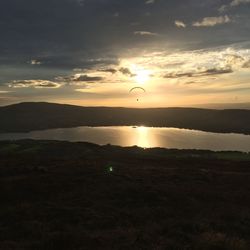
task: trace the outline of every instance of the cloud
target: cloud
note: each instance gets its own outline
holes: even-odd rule
[[[171,72],[173,73],[169,73],[165,75],[164,74],[164,78],[172,78],[170,79],[185,77],[193,77],[194,73],[192,72],[181,73],[177,72]]]
[[[242,56],[235,54],[226,54],[225,57],[225,62],[227,65],[231,65],[231,67],[238,68],[243,67],[243,65],[244,65],[246,61]]]
[[[134,33],[135,35],[148,36],[158,36],[158,34],[156,33],[151,32],[147,31],[135,31]]]
[[[144,3],[147,4],[153,4],[157,1],[155,0],[148,0]]]
[[[220,12],[224,12],[228,9],[230,5],[223,5],[217,10]]]
[[[35,59],[33,59],[28,62],[28,63],[32,65],[40,65],[43,63]]]
[[[72,80],[76,82],[95,82],[103,80],[103,77],[97,76],[80,75],[76,75]]]
[[[137,74],[133,74],[130,70],[130,69],[122,67],[122,68],[119,69],[119,70],[122,74],[127,75],[131,77],[137,76],[135,75]]]
[[[233,0],[230,4],[230,6],[234,7],[232,6],[238,6],[238,5],[250,3],[250,0]]]
[[[59,76],[55,78],[55,81],[69,86],[81,86],[88,87],[95,86],[98,82],[98,86],[101,81],[103,87],[106,84],[112,84],[128,82],[131,80],[130,78],[137,76],[126,65],[121,64],[118,66],[110,65],[110,67],[95,67],[91,69],[74,69],[75,73],[75,74],[63,76]]]
[[[58,82],[59,82],[64,85],[75,86],[83,86],[85,87],[87,83],[92,84],[104,80],[104,77],[100,76],[91,76],[87,74],[81,74],[77,73],[77,74],[65,76],[59,76],[54,79]]]
[[[223,24],[230,23],[231,21],[231,20],[226,14],[225,16],[213,17],[206,17],[204,18],[200,21],[195,22],[194,21],[193,26],[198,27],[212,27],[217,25],[221,25]]]
[[[246,61],[243,65],[242,67],[245,68],[250,68],[250,60],[248,61]]]
[[[202,72],[197,73],[197,75],[204,76],[216,75],[225,74],[233,73],[233,70],[230,68],[210,68],[212,69],[208,69]]]
[[[61,87],[61,84],[55,82],[44,80],[15,80],[10,83],[7,85],[11,88],[27,88],[31,87],[36,88],[57,88]]]
[[[99,69],[100,72],[105,72],[109,73],[114,74],[118,71],[117,70],[113,68],[109,68],[107,69]]]
[[[197,77],[210,76],[215,75],[226,74],[233,73],[233,70],[230,68],[209,68],[211,69],[207,69],[195,72],[188,72],[180,73],[176,72],[170,73],[164,76],[164,78],[174,78],[191,77]]]
[[[246,4],[250,3],[250,0],[233,0],[230,4],[226,5],[222,5],[219,9],[220,12],[222,12],[226,11],[231,8],[234,7],[244,4]]]
[[[178,28],[186,28],[186,24],[184,22],[177,20],[176,19],[175,24]]]

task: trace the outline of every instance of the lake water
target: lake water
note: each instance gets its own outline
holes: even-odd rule
[[[135,145],[146,148],[155,147],[174,148],[179,149],[201,149],[219,151],[232,150],[250,152],[250,135],[234,134],[225,134],[204,132],[192,130],[171,128],[161,128],[139,127],[75,127],[77,128],[54,129],[39,131],[35,131],[27,133],[14,133],[0,134],[0,140],[36,139],[47,140],[58,140],[75,142],[78,141],[83,141],[90,142],[102,145],[108,144],[124,146],[133,146]]]

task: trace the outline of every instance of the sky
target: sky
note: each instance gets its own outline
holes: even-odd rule
[[[241,103],[250,102],[250,0],[85,0],[2,0],[0,4],[0,106],[22,102],[41,101],[72,104],[86,106],[160,107],[201,105],[212,103]],[[130,92],[133,87],[142,87],[145,92],[138,88]]]

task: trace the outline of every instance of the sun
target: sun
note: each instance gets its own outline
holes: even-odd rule
[[[136,73],[136,74],[135,78],[137,83],[141,84],[145,84],[148,80],[149,82],[150,76],[150,72],[147,70],[138,70]]]
[[[133,71],[135,81],[139,84],[144,84],[150,80],[151,76],[152,75],[150,70],[148,69],[146,69],[138,65],[134,64],[130,64],[130,68],[132,73]]]

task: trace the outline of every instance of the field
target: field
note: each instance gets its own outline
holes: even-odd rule
[[[137,147],[123,148],[109,145],[101,146],[88,143],[74,143],[50,141],[37,141],[26,140],[22,141],[0,142],[0,250],[14,250],[31,249],[40,250],[69,249],[73,250],[88,249],[177,249],[231,249],[250,249],[250,154],[231,152],[218,152],[187,150],[143,149]]]

